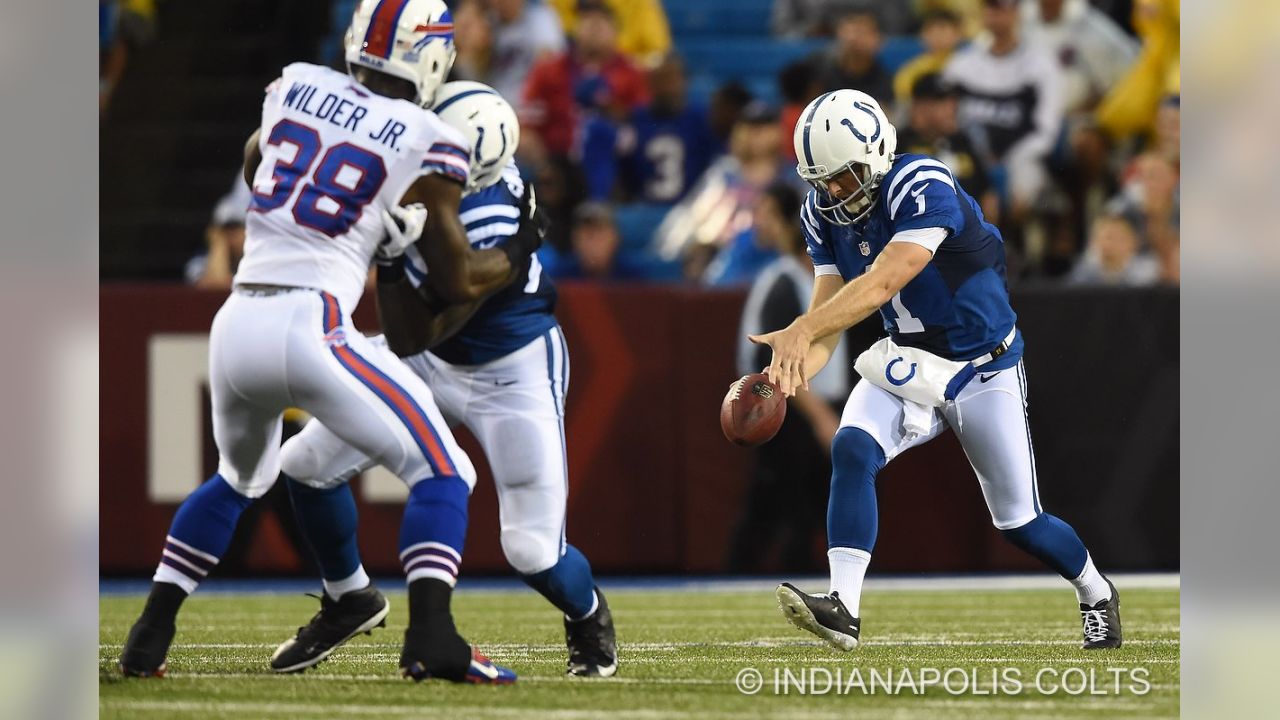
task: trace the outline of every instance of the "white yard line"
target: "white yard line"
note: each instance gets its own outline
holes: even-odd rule
[[[717,642],[620,642],[619,647],[621,653],[669,652],[695,648],[779,648],[821,646],[818,641],[796,637],[772,637],[757,640]],[[1076,646],[1080,641],[1072,639],[1052,640],[989,639],[977,640],[960,640],[947,637],[906,635],[894,640],[867,640],[862,647],[943,647],[948,646],[971,647],[998,646]],[[510,652],[535,652],[564,653],[565,646],[560,644],[490,643],[477,643],[482,651],[495,653]],[[179,650],[224,649],[275,649],[279,643],[175,643],[174,648]],[[1126,639],[1125,645],[1179,645],[1178,638],[1158,639]],[[399,649],[398,643],[360,643],[350,646],[353,651],[372,648]],[[99,650],[120,650],[123,646],[118,643],[99,643]]]

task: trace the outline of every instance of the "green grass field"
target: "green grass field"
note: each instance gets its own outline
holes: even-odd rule
[[[196,595],[185,606],[167,677],[160,680],[123,679],[114,668],[120,645],[142,602],[142,596],[104,596],[100,603],[100,718],[163,718],[476,717],[649,718],[793,717],[799,720],[844,717],[1130,717],[1177,716],[1179,708],[1179,602],[1177,589],[1128,589],[1120,582],[1126,645],[1117,651],[1090,654],[1079,649],[1079,619],[1069,590],[956,590],[868,591],[862,605],[864,644],[852,654],[837,653],[785,623],[769,591],[755,588],[729,591],[614,591],[609,594],[620,642],[620,671],[612,680],[566,679],[562,626],[555,611],[531,591],[461,591],[453,602],[459,627],[486,654],[520,673],[518,685],[505,687],[458,686],[439,681],[418,684],[398,678],[399,639],[406,619],[403,594],[393,595],[388,627],[357,639],[306,675],[274,676],[266,666],[271,651],[315,612],[315,600],[292,595]],[[830,671],[830,689],[824,694],[774,693],[774,672],[810,677],[808,667]],[[968,691],[953,695],[937,683],[914,695],[910,686],[920,687],[920,668],[953,669],[950,687]],[[743,668],[759,669],[766,684],[756,695],[744,695],[734,685]],[[883,682],[872,692],[872,669],[901,686],[899,695],[886,694]],[[1134,668],[1146,668],[1147,693],[1135,679]],[[829,685],[823,670],[809,691]],[[991,694],[994,685],[1015,690],[1019,694]],[[1082,683],[1091,669],[1096,679],[1092,689]]]

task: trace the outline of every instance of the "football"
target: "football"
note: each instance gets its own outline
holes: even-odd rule
[[[754,373],[742,377],[730,386],[722,404],[720,415],[721,427],[726,438],[736,444],[746,446],[758,446],[770,440],[778,431],[785,417],[786,407],[785,398],[779,388],[770,382],[764,373]]]

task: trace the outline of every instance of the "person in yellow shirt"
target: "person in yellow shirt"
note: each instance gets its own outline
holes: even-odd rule
[[[1141,52],[1127,75],[1116,84],[1104,98],[1096,113],[1097,123],[1114,138],[1124,138],[1138,134],[1147,135],[1153,132],[1160,101],[1163,97],[1180,94],[1180,9],[1178,0],[1134,0],[1134,28],[1142,40]]]
[[[918,80],[924,76],[942,72],[955,49],[964,39],[961,17],[950,9],[940,7],[929,10],[922,18],[921,38],[925,47],[925,52],[902,66],[894,76],[893,87],[897,107],[905,108],[911,100],[912,89]]]
[[[606,0],[605,4],[609,6],[617,20],[619,48],[623,53],[642,66],[649,68],[655,68],[672,47],[671,35],[665,12],[659,0]],[[546,0],[547,4],[554,8],[560,17],[566,33],[571,36],[576,25],[578,0]]]

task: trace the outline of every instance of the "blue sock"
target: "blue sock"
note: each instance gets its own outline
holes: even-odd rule
[[[336,581],[350,578],[361,565],[357,541],[358,514],[352,491],[347,483],[341,483],[331,488],[323,489],[314,488],[285,476],[286,483],[298,526],[310,549],[325,580]]]
[[[457,476],[441,476],[421,480],[412,487],[405,509],[400,534],[400,558],[409,583],[422,578],[433,578],[445,581],[451,588],[456,582],[466,533],[469,491],[467,483]]]
[[[1021,527],[1000,531],[1006,539],[1029,554],[1037,558],[1068,580],[1072,580],[1080,576],[1088,558],[1088,552],[1073,528],[1057,517],[1046,513],[1042,513],[1034,519]]]
[[[873,438],[863,430],[846,426],[838,431],[833,441],[832,450],[833,473],[829,496],[827,526],[829,548],[847,547],[872,552],[878,531],[878,519],[875,481],[878,473],[886,463],[884,452]]]
[[[173,519],[159,565],[153,580],[177,585],[190,594],[216,565],[229,546],[240,515],[254,500],[239,493],[219,475],[215,474],[184,500]]]
[[[521,576],[526,583],[542,595],[571,619],[582,619],[594,611],[596,600],[594,589],[595,584],[589,563],[583,554],[572,545],[566,545],[566,552],[555,565],[548,569],[534,574]]]

